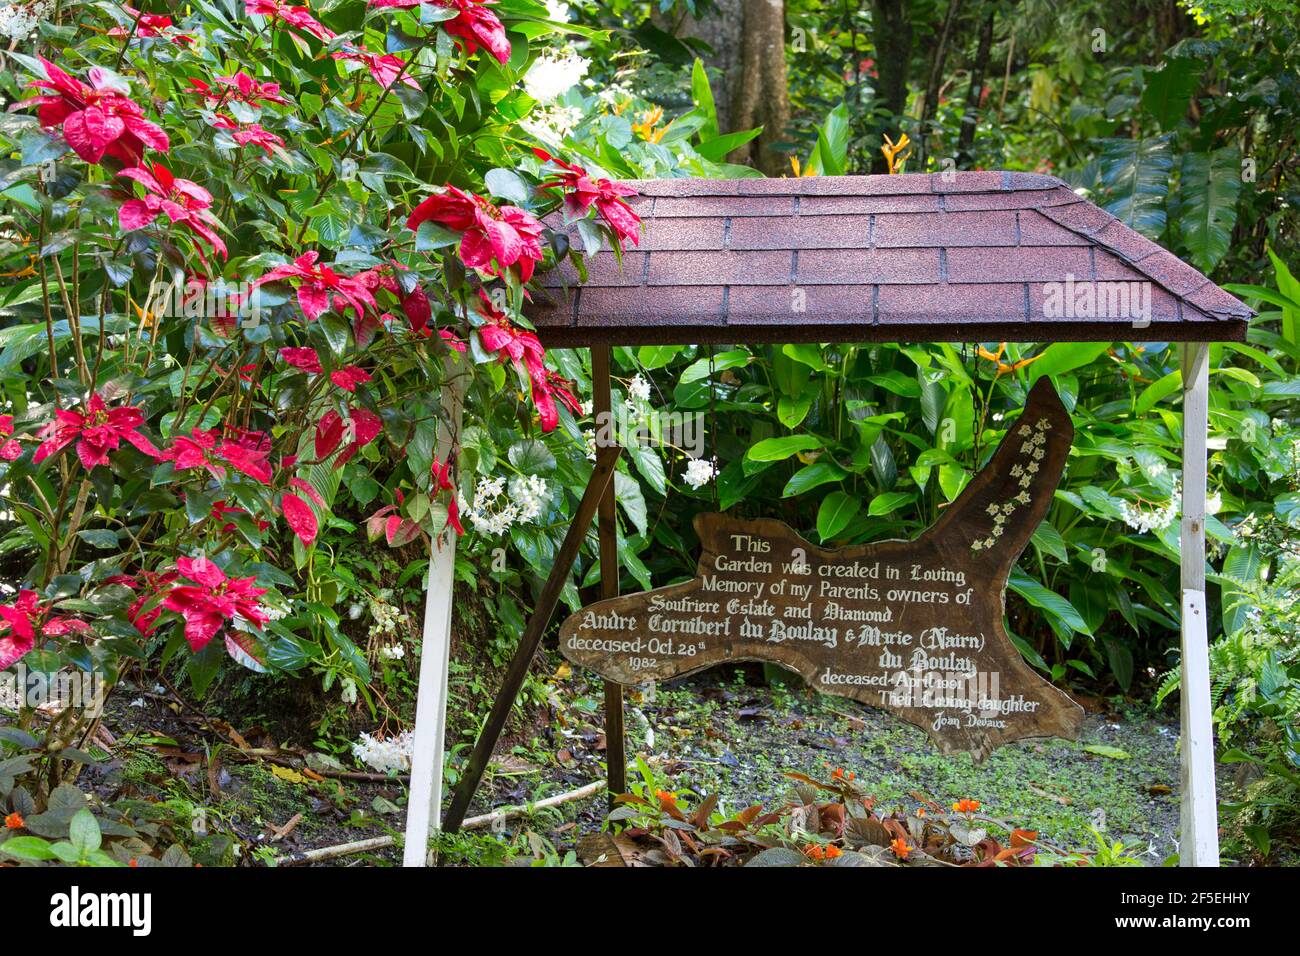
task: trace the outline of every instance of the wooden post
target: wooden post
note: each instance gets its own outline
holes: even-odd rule
[[[572,567],[596,512],[598,503],[612,481],[621,448],[615,445],[598,449],[596,465],[529,620],[503,678],[503,682],[448,809],[443,829],[451,834],[458,831],[522,685],[533,657],[550,621]]]
[[[604,697],[607,779],[611,805],[614,796],[626,791],[626,769],[623,688],[620,684],[604,681]],[[598,525],[601,596],[605,600],[619,595],[615,483],[610,481],[598,505]],[[593,392],[593,407],[598,445],[605,440],[604,436],[613,435],[612,400],[610,381],[610,349],[606,346],[596,346],[591,349]]]
[[[1208,346],[1204,343],[1187,343],[1180,348],[1183,383],[1183,456],[1181,546],[1181,673],[1180,694],[1181,748],[1180,865],[1187,866],[1217,867],[1219,863],[1217,808],[1208,655],[1208,627],[1205,597],[1205,516],[1207,485],[1208,383]]]
[[[436,827],[441,814],[448,670],[456,539],[454,531],[448,527],[440,538],[432,541],[427,580],[420,669],[403,858],[404,867],[421,867],[427,864],[429,830]],[[456,450],[461,423],[466,371],[463,365],[458,371],[450,358],[445,365],[446,382],[442,393],[446,407],[448,427],[439,434],[434,455],[443,462]]]

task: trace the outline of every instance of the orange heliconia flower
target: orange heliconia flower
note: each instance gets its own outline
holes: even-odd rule
[[[890,848],[899,859],[907,859],[911,851],[911,849],[902,837],[897,837],[890,843]]]
[[[675,805],[677,798],[675,794],[664,790],[656,790],[655,793],[656,798],[663,804],[671,805]]]
[[[6,828],[14,830],[23,828],[26,822],[19,812],[14,812],[4,817],[4,824]]]
[[[1006,350],[1007,342],[1000,343],[996,352],[991,352],[982,346],[977,348],[977,355],[981,358],[994,362],[996,366],[996,377],[1015,372],[1031,364],[1041,358],[1043,353],[1030,358],[1017,361],[1013,363],[1004,362],[1000,359]]]
[[[825,859],[834,859],[843,855],[843,851],[837,846],[832,844],[827,846],[825,849]]]
[[[823,860],[826,856],[826,848],[819,844],[810,844],[804,848],[804,854],[814,860]]]
[[[978,800],[963,799],[953,804],[953,811],[959,813],[972,813],[980,809],[981,804]]]

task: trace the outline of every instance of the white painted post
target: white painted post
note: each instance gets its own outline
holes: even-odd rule
[[[404,867],[422,867],[427,865],[429,832],[440,829],[449,654],[456,534],[449,526],[443,534],[432,542],[428,572],[420,668],[403,859]],[[466,370],[457,368],[449,358],[447,363],[443,397],[450,427],[443,429],[436,444],[435,456],[443,462],[454,450],[459,437]]]
[[[1207,487],[1208,383],[1208,346],[1204,343],[1187,343],[1180,348],[1183,380],[1183,456],[1181,546],[1181,674],[1180,697],[1181,747],[1180,866],[1218,867],[1219,861],[1217,807],[1208,654],[1208,628],[1205,597],[1205,540],[1204,533]]]

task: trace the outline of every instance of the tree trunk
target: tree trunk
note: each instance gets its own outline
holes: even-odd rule
[[[947,10],[939,37],[935,47],[923,103],[918,138],[918,170],[925,170],[931,137],[929,127],[937,111],[937,102],[953,28],[962,6],[962,0],[949,0]]]
[[[873,0],[872,27],[879,83],[878,89],[885,104],[895,116],[901,115],[906,107],[908,72],[913,38],[910,15],[910,0]]]
[[[735,131],[763,126],[762,135],[729,155],[731,162],[748,162],[772,177],[780,175],[788,170],[788,156],[772,149],[773,144],[786,140],[791,113],[788,95],[785,53],[784,0],[743,0],[743,35],[739,79],[731,104],[730,125]]]
[[[705,65],[718,73],[711,78],[720,131],[725,132],[735,131],[731,119],[731,108],[734,92],[739,84],[742,66],[743,13],[741,0],[714,0],[715,12],[701,19],[688,16],[678,22],[670,22],[660,13],[653,14],[652,20],[663,29],[679,37],[692,37],[705,41],[713,50],[713,55],[705,59]]]
[[[993,39],[996,11],[994,6],[987,14],[981,30],[975,61],[972,67],[970,84],[968,88],[957,147],[957,167],[968,168],[973,158],[973,143],[982,106],[983,90]]]

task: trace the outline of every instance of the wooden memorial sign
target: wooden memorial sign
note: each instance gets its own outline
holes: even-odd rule
[[[1071,419],[1046,377],[1033,388],[1025,408],[989,462],[931,528],[913,541],[892,540],[835,549],[814,546],[778,520],[738,520],[719,514],[700,514],[694,523],[703,547],[695,578],[684,583],[594,603],[568,618],[561,627],[560,648],[565,657],[617,683],[631,685],[679,677],[728,660],[774,661],[796,671],[816,689],[882,708],[924,729],[944,753],[967,751],[980,760],[999,745],[1023,737],[1076,736],[1083,709],[1026,665],[1004,630],[1004,594],[1010,570],[1049,508],[1072,441]]]

